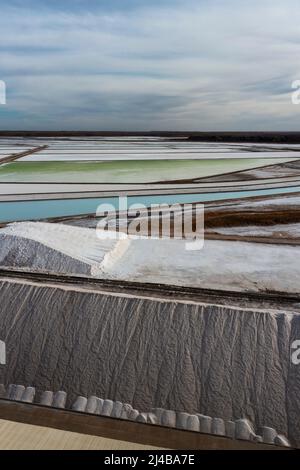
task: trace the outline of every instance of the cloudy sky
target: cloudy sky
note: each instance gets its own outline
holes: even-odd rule
[[[300,106],[291,105],[291,82],[300,78],[300,0],[121,0],[0,0],[0,79],[7,83],[7,106],[0,106],[0,129],[103,130],[300,130]]]

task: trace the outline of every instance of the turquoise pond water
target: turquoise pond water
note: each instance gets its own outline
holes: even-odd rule
[[[47,219],[45,218],[89,214],[94,214],[100,204],[109,204],[118,210],[119,208],[119,197],[107,197],[105,198],[92,198],[53,200],[26,201],[18,202],[4,202],[0,203],[0,222],[6,222],[28,220]],[[286,194],[300,191],[300,186],[265,189],[250,191],[224,192],[212,193],[190,194],[130,196],[128,198],[128,207],[133,204],[140,204],[149,207],[153,204],[160,204],[165,203],[169,204],[182,203],[217,201],[228,199],[234,199],[247,197],[282,194]]]

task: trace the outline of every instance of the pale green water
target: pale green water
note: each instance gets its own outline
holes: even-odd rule
[[[229,159],[203,160],[175,160],[171,162],[166,160],[99,162],[16,162],[0,166],[0,182],[20,183],[23,182],[76,183],[143,183],[196,178],[259,167],[276,163],[286,162],[290,159],[263,159],[259,158],[241,159]]]

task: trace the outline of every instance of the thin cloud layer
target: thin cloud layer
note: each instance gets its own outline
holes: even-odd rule
[[[20,2],[15,1],[8,3],[0,1],[1,10],[0,29],[0,79],[7,82],[7,106],[0,106],[0,129],[163,130],[298,130],[300,119],[300,108],[291,103],[291,82],[300,78],[299,52],[300,42],[300,3],[292,0],[242,2],[235,0],[224,2],[216,0],[158,1],[153,2],[128,0],[105,2],[100,1]]]

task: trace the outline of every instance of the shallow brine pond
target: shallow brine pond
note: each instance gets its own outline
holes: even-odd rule
[[[29,182],[38,183],[46,182],[69,183],[136,183],[134,184],[162,181],[180,180],[198,178],[238,171],[291,161],[287,158],[265,159],[260,158],[238,159],[229,159],[185,160],[178,160],[174,161],[164,160],[135,161],[83,162],[15,162],[0,166],[0,183],[10,182],[15,183]]]

